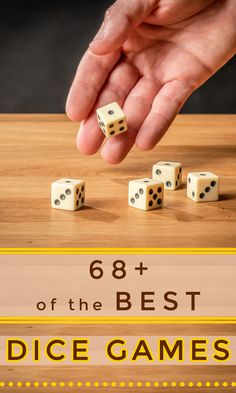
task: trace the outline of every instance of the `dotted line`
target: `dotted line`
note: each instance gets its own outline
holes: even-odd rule
[[[77,382],[45,382],[47,381],[41,382],[20,382],[22,381],[14,382],[5,382],[1,381],[0,384],[0,388],[13,387],[25,388],[26,387],[36,387],[34,388],[43,387],[49,387],[56,388],[60,387],[71,388],[75,387],[82,388],[80,387],[95,388],[108,388],[106,387],[121,388],[127,387],[130,388],[148,388],[152,387],[159,388],[165,388],[169,387],[176,388],[197,388],[219,388],[236,387],[236,381],[232,381],[228,382],[227,381],[219,382],[220,381],[208,382],[210,381],[204,382],[199,381],[197,382],[191,382],[193,381],[185,382],[184,381],[178,382],[173,381],[171,382],[160,382],[156,381],[152,382],[147,381],[143,382],[137,381],[139,382],[128,381],[130,382],[110,382],[102,381],[88,382],[90,381],[84,382],[79,381]]]

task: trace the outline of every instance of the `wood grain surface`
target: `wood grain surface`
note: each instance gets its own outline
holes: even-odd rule
[[[176,120],[168,133],[152,152],[141,152],[134,148],[124,163],[117,166],[110,166],[103,162],[98,154],[92,157],[82,156],[76,149],[74,140],[79,124],[73,124],[63,115],[0,115],[0,247],[234,247],[236,238],[236,116],[180,115]],[[235,367],[198,366],[156,367],[64,367],[0,367],[0,380],[16,382],[53,382],[100,381],[157,381],[161,383],[165,381],[193,381],[195,385],[191,388],[169,387],[148,388],[149,392],[165,391],[169,392],[230,391],[236,389],[229,386],[225,388],[196,388],[196,383],[234,381],[236,377]],[[145,212],[130,208],[127,204],[127,186],[130,179],[150,176],[152,164],[162,159],[182,162],[184,169],[184,180],[188,171],[209,170],[217,173],[221,178],[221,196],[219,201],[214,203],[196,204],[186,198],[185,185],[178,191],[166,193],[164,210]],[[109,326],[48,326],[36,325],[8,326],[0,326],[0,335],[24,336],[29,335],[36,337],[42,335],[58,336],[105,335],[220,335],[236,335],[236,325],[215,326],[209,325],[162,325],[158,326],[144,325],[135,326],[125,325]],[[77,213],[50,209],[50,183],[61,177],[82,178],[86,179],[86,207]],[[101,388],[37,388],[27,386],[27,392],[44,391],[54,391],[73,392],[82,391],[99,392]],[[104,388],[108,393],[116,391],[137,391],[137,389],[126,388]],[[26,391],[25,387],[5,387],[1,391]]]
[[[141,392],[190,392],[205,392],[209,391],[222,392],[235,391],[235,387],[230,387],[231,383],[236,381],[235,366],[154,366],[118,366],[114,367],[110,366],[93,366],[87,367],[77,366],[67,367],[63,366],[41,367],[36,366],[28,367],[19,366],[15,367],[11,365],[8,367],[0,367],[0,381],[12,381],[15,385],[21,380],[24,384],[30,381],[32,386],[35,382],[40,382],[41,388],[28,387],[26,392],[51,391],[75,392],[79,391],[88,392],[96,392],[103,390],[109,393],[119,391],[117,392],[137,391],[137,389],[125,387],[121,388],[117,387],[96,388],[76,387],[76,382],[81,381],[85,384],[88,380],[92,384],[96,381],[100,382],[105,381],[109,383],[113,381],[119,382],[123,381],[127,383],[128,381],[139,382],[143,382],[143,387],[138,389]],[[236,329],[235,325],[215,326],[210,325],[200,326],[188,325],[184,326],[176,325],[141,325],[137,326],[133,325],[118,325],[114,326],[108,325],[93,326],[89,325],[73,326],[66,325],[58,326],[38,326],[22,325],[17,327],[5,325],[0,327],[0,335],[10,335],[19,337],[24,335],[28,336],[37,337],[45,335],[56,337],[74,336],[75,337],[86,337],[89,335],[111,335],[121,337],[124,335],[136,335],[140,337],[151,335],[162,337],[174,335],[178,336],[187,335],[194,337],[198,336],[215,335],[219,337],[224,337],[236,335]],[[42,382],[46,382],[50,385],[53,381],[57,383],[57,389],[47,388],[49,389],[42,388]],[[152,386],[147,389],[144,385],[146,381],[153,383],[158,381],[160,385],[158,388]],[[195,387],[185,388],[177,386],[183,381],[186,383],[193,382]],[[73,382],[74,386],[67,388],[59,388],[60,381],[67,383]],[[26,388],[8,388],[5,386],[3,391],[9,391],[16,390],[20,392],[25,391]],[[211,382],[211,388],[203,387],[207,382]],[[178,385],[174,388],[170,386],[171,382],[176,382]],[[202,389],[196,386],[199,381],[203,384]],[[215,381],[219,383],[221,387],[214,388]],[[224,382],[228,383],[227,389],[221,386]],[[162,386],[162,382],[169,382],[167,387]]]
[[[234,247],[236,243],[236,115],[179,115],[162,142],[151,152],[140,152],[135,147],[125,161],[117,166],[111,166],[102,161],[99,154],[91,157],[80,155],[75,146],[75,140],[78,124],[72,123],[63,115],[0,115],[0,247]],[[186,198],[185,184],[179,190],[165,192],[165,208],[147,212],[128,207],[127,202],[127,191],[128,181],[132,179],[151,176],[152,165],[159,160],[170,160],[183,162],[184,182],[188,171],[208,170],[214,172],[221,177],[221,196],[218,202],[198,204]],[[86,206],[82,211],[73,212],[50,209],[50,183],[61,177],[82,178],[86,179]]]

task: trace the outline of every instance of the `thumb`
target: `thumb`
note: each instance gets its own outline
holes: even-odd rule
[[[90,44],[90,49],[97,55],[104,55],[114,51],[120,48],[129,36],[131,29],[143,22],[144,19],[156,8],[157,0],[117,0],[106,12],[102,25],[94,39]]]

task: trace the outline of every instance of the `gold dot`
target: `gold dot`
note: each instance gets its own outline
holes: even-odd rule
[[[145,385],[146,387],[150,387],[151,385],[151,383],[147,381]]]
[[[23,383],[22,385],[22,382],[17,382],[17,387],[22,387]]]
[[[81,387],[82,386],[82,382],[78,381],[77,383],[77,387]]]
[[[189,387],[193,387],[194,385],[194,384],[191,380],[188,384]]]
[[[34,387],[39,387],[39,382],[34,382]]]
[[[121,381],[123,382],[120,382],[120,387],[123,387],[121,388],[125,387],[125,382]]]
[[[154,382],[154,387],[159,387],[159,382],[155,381],[157,382]]]
[[[85,384],[86,387],[90,387],[91,385],[91,383],[87,381]]]
[[[56,382],[51,382],[51,387],[56,387],[57,386]]]
[[[134,386],[134,382],[129,382],[128,385],[129,387],[133,387]]]
[[[14,385],[14,383],[13,382],[9,382],[8,385],[9,387],[13,387]]]
[[[142,382],[137,382],[137,387],[142,387]]]
[[[114,382],[111,382],[111,386],[114,387],[116,387],[116,382],[112,381]]]
[[[74,385],[74,383],[70,381],[69,383],[68,381],[68,387],[73,387]]]
[[[43,387],[47,387],[48,385],[48,383],[47,382],[43,382],[42,385]]]
[[[185,382],[180,382],[179,385],[180,387],[184,387],[185,386]]]
[[[215,381],[217,382],[214,382],[214,387],[219,387],[220,386],[219,382]]]
[[[26,382],[25,385],[26,387],[30,387],[31,385],[31,383],[30,382]]]
[[[5,383],[4,382],[0,382],[0,387],[4,387],[5,385]]]
[[[197,387],[202,387],[202,382],[197,382]]]
[[[95,381],[97,382],[94,382],[94,387],[99,387],[99,382]]]
[[[61,387],[65,387],[65,382],[60,382],[59,386]]]
[[[168,382],[163,382],[162,386],[163,384],[163,387],[168,387]]]
[[[224,387],[227,387],[228,385],[228,383],[226,381],[222,383],[223,388]]]
[[[232,387],[236,387],[236,382],[232,382],[231,385]]]
[[[205,385],[207,387],[211,387],[211,383],[210,382],[206,382]]]
[[[171,385],[172,387],[176,387],[177,385],[177,383],[176,382],[172,382]]]

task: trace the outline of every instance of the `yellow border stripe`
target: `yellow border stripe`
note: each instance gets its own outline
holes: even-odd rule
[[[15,382],[9,381],[0,381],[0,388],[11,388],[15,387],[22,388],[37,388],[41,387],[54,388],[85,388],[106,388],[110,387],[115,388],[142,388],[142,390],[146,388],[165,388],[169,387],[174,388],[211,388],[236,388],[236,381],[225,381],[227,380],[219,381],[214,380],[212,381],[201,381],[197,380],[196,382],[190,381],[171,381],[165,381],[161,382],[155,381],[154,382],[148,381],[114,381],[110,382],[106,381],[83,381],[63,381],[59,382],[51,381],[45,381],[41,382],[37,381],[19,381]]]
[[[0,248],[0,254],[4,255],[11,254],[15,254],[19,255],[24,254],[35,254],[39,255],[44,254],[51,254],[55,255],[62,254],[80,254],[84,255],[89,254],[187,254],[189,255],[194,254],[198,255],[205,254],[236,254],[236,248]]]
[[[40,324],[52,325],[59,324],[71,324],[86,325],[111,324],[115,325],[120,324],[236,324],[236,317],[206,317],[202,316],[196,317],[154,317],[140,317],[136,316],[130,317],[111,317],[107,316],[101,317],[69,317],[71,316],[63,317],[55,317],[21,316],[7,316],[5,317],[0,317],[0,325],[13,324],[31,324],[29,325]]]

